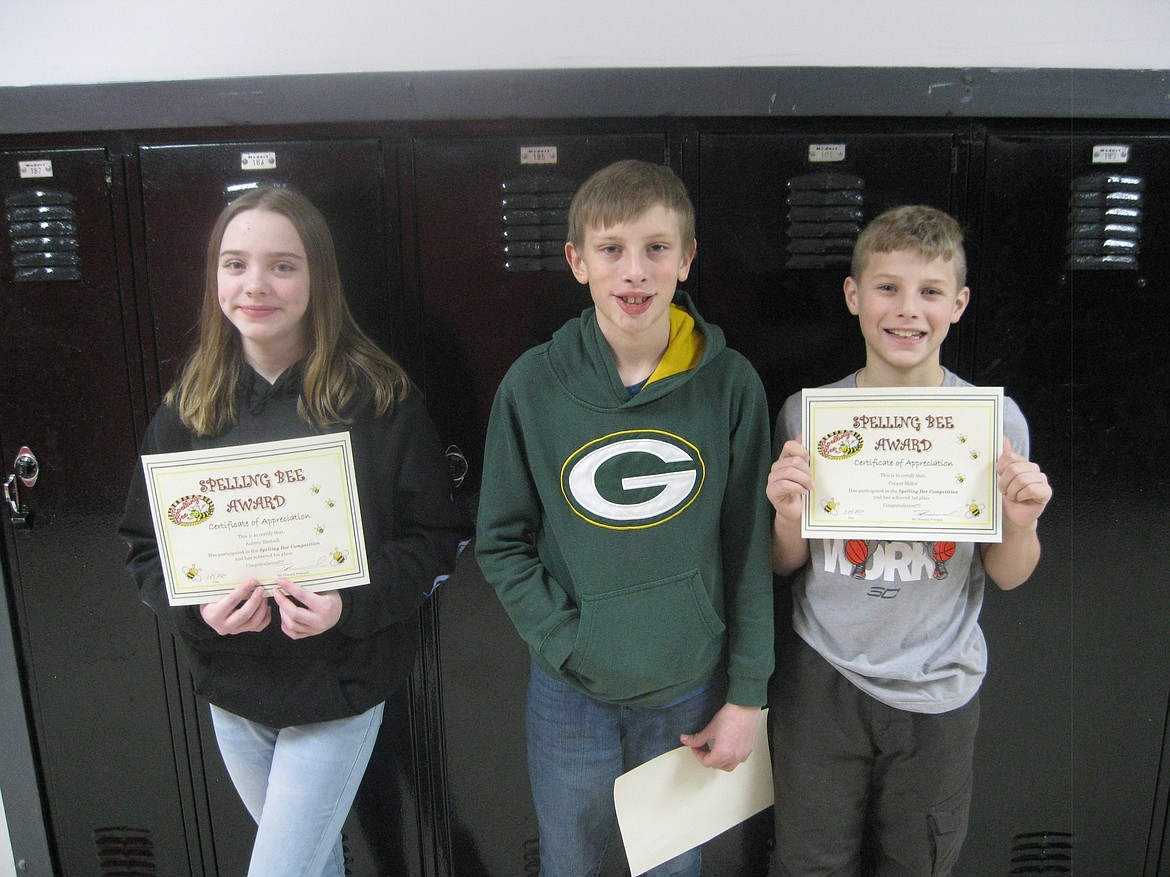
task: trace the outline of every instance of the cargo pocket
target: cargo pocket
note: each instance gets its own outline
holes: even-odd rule
[[[957,861],[966,835],[971,801],[972,780],[969,776],[960,790],[950,798],[931,809],[928,816],[931,834],[934,846],[934,859],[930,877],[944,877],[949,874]]]
[[[575,674],[590,693],[617,702],[690,681],[713,669],[720,659],[725,626],[711,604],[697,569],[683,574],[582,598],[578,637],[566,668]]]

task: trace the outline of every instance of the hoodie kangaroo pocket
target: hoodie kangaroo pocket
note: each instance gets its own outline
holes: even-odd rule
[[[698,569],[686,573],[582,598],[580,623],[575,648],[566,665],[591,693],[606,700],[623,701],[694,680],[713,670],[721,657],[725,627],[706,592]]]

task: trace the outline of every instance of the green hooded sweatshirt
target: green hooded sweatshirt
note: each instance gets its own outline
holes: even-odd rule
[[[773,666],[773,610],[770,559],[770,515],[765,493],[770,451],[768,412],[761,381],[745,358],[727,347],[721,330],[702,321],[685,293],[677,292],[671,314],[671,342],[661,364],[642,389],[633,396],[623,385],[592,308],[565,324],[550,341],[525,352],[506,374],[495,399],[489,423],[478,515],[476,558],[539,666],[595,698],[616,704],[663,706],[726,674],[728,703],[762,707]]]

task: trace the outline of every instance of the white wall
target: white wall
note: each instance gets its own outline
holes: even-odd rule
[[[0,86],[195,79],[274,74],[615,67],[827,66],[1170,69],[1170,1],[1155,0],[828,0],[386,0],[335,0],[310,4],[294,0],[210,0],[181,4],[151,0],[0,0]]]
[[[3,818],[5,814],[2,795],[0,795],[0,877],[18,877],[6,819]]]

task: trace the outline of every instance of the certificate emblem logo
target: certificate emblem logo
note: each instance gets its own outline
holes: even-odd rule
[[[838,430],[828,434],[817,443],[817,452],[824,458],[830,460],[841,460],[848,459],[856,455],[862,448],[864,444],[864,438],[854,430]]]
[[[188,495],[175,500],[169,507],[167,513],[169,519],[178,526],[194,526],[204,522],[211,517],[214,512],[214,502],[209,498],[202,495]]]

